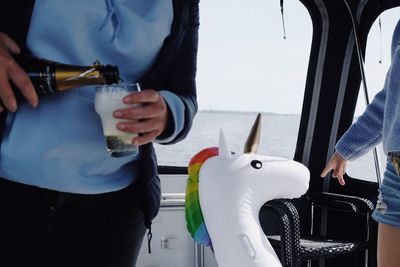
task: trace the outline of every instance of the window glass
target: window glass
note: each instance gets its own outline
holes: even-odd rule
[[[262,113],[262,127],[259,154],[279,156],[293,158],[296,144],[312,37],[312,23],[306,8],[297,0],[288,0],[284,2],[284,14],[287,38],[283,38],[284,34],[279,1],[253,0],[251,4],[240,0],[230,0],[228,5],[226,1],[200,1],[201,22],[198,61],[197,88],[199,108],[191,131],[186,139],[174,145],[156,145],[160,166],[187,166],[191,157],[204,148],[218,145],[219,132],[222,128],[232,151],[241,152],[250,129],[258,112]]]
[[[391,40],[394,29],[398,21],[400,8],[397,7],[386,11],[381,14],[381,29],[379,26],[379,18],[375,21],[370,31],[368,36],[365,60],[365,71],[368,90],[368,95],[371,102],[373,98],[383,87],[386,74],[391,62],[391,58],[390,54],[391,50]],[[365,155],[355,160],[347,162],[347,173],[352,177],[359,179],[376,182],[377,178],[375,167],[373,152],[371,151]],[[360,92],[357,103],[354,121],[362,114],[366,107],[365,96],[363,87],[360,87]],[[380,172],[382,177],[385,169],[386,161],[386,157],[383,152],[382,145],[378,145],[377,148]]]

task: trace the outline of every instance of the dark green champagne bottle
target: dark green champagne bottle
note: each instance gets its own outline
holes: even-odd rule
[[[118,67],[110,65],[102,65],[97,61],[91,66],[79,66],[64,64],[48,60],[20,54],[15,54],[14,58],[19,65],[26,71],[32,82],[39,97],[44,96],[82,86],[91,85],[109,84],[118,83],[120,80]]]

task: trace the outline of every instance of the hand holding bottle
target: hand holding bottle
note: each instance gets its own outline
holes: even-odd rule
[[[325,168],[321,174],[321,177],[325,177],[328,173],[329,171],[333,170],[332,177],[337,178],[338,180],[341,185],[345,185],[344,175],[345,173],[347,160],[340,155],[339,153],[335,152],[334,154],[327,164]]]
[[[12,54],[19,54],[20,50],[19,46],[7,35],[4,33],[0,32],[0,98],[1,102],[0,107],[0,112],[2,112],[5,108],[11,112],[15,112],[17,108],[17,103],[16,98],[13,92],[10,82],[14,83],[17,88],[31,105],[32,107],[36,107],[38,103],[38,97],[36,93],[33,85],[29,77],[25,71],[21,68],[13,58]]]
[[[117,128],[122,131],[139,133],[141,134],[133,139],[133,143],[136,145],[142,145],[151,142],[163,132],[168,124],[168,110],[164,98],[156,90],[148,89],[126,96],[123,100],[125,104],[137,104],[139,105],[134,105],[128,108],[116,110],[113,114],[115,118],[132,120],[127,122],[121,122],[117,124]]]

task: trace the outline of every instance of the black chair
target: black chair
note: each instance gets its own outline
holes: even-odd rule
[[[351,264],[351,266],[376,266],[376,245],[377,225],[369,218],[374,208],[371,201],[358,197],[334,194],[330,193],[319,193],[311,195],[305,195],[299,199],[289,200],[284,199],[274,200],[266,203],[262,208],[259,215],[261,225],[263,230],[280,259],[284,267],[295,267],[309,264],[314,260],[326,259],[356,253],[362,254],[358,258],[356,264]],[[340,214],[345,212],[346,224],[340,227],[353,227],[351,236],[340,236],[340,234],[334,234],[335,238],[318,235],[312,226],[313,216],[317,216],[322,212],[327,211]]]

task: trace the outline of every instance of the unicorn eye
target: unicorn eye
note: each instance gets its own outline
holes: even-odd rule
[[[252,160],[251,162],[251,166],[256,169],[261,169],[263,164],[262,163],[261,161],[257,160]]]

